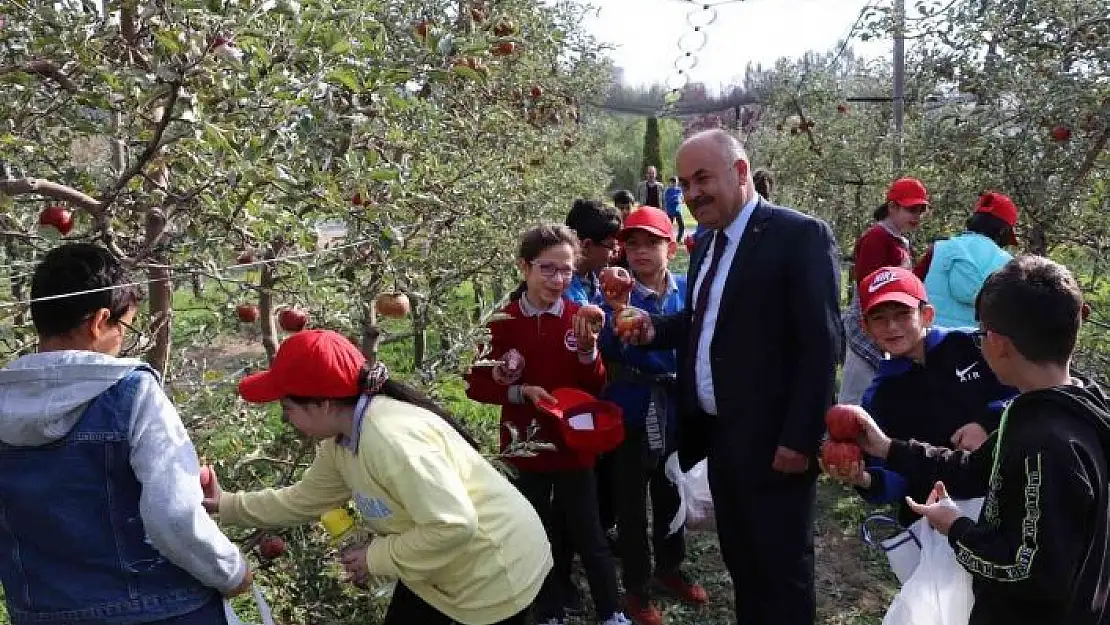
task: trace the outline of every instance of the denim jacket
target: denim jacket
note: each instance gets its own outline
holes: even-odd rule
[[[87,623],[128,625],[166,619],[196,611],[220,595],[162,555],[151,543],[139,509],[143,488],[131,466],[132,407],[145,378],[157,378],[153,370],[141,365],[91,400],[71,429],[55,440],[41,445],[0,444],[0,524],[0,575],[12,625],[75,625]]]

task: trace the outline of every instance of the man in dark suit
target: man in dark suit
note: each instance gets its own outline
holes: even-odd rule
[[[755,192],[749,161],[741,143],[722,129],[695,134],[681,145],[676,158],[679,177],[689,208],[705,231],[691,256],[686,309],[677,315],[650,317],[622,338],[633,343],[678,350],[683,410],[679,426],[681,464],[686,469],[707,456],[721,550],[734,584],[737,621],[744,625],[811,625],[815,619],[813,528],[817,470],[815,457],[824,429],[823,416],[834,395],[836,365],[843,336],[838,303],[839,284],[838,248],[827,224],[788,208],[774,206]]]

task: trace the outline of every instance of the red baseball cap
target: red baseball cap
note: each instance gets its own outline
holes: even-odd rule
[[[918,179],[907,177],[903,177],[893,182],[889,188],[886,197],[887,201],[891,201],[904,208],[919,205],[926,205],[930,204],[927,191],[923,183]]]
[[[866,313],[877,305],[888,302],[897,302],[914,308],[927,301],[926,291],[922,282],[912,271],[899,267],[883,267],[866,276],[860,285],[860,302],[862,312]]]
[[[249,403],[266,403],[276,401],[288,396],[328,398],[344,398],[357,396],[360,392],[360,375],[367,358],[348,339],[339,333],[327,330],[305,330],[294,334],[282,342],[268,370],[246,376],[239,382],[239,395]]]
[[[657,208],[649,206],[643,206],[630,213],[624,221],[623,228],[618,234],[618,238],[622,240],[627,238],[633,230],[638,229],[646,231],[656,236],[668,239],[673,239],[673,231],[670,219],[665,212]]]
[[[1007,195],[992,191],[987,191],[980,195],[976,203],[974,212],[990,214],[1002,220],[1011,227],[1010,236],[1010,244],[1017,245],[1017,239],[1012,227],[1017,224],[1019,211],[1015,204]]]

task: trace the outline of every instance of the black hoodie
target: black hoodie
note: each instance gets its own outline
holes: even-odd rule
[[[977,523],[963,516],[950,529],[949,540],[961,565],[972,574],[975,602],[969,625],[1110,625],[1110,612],[1106,609],[1110,583],[1110,473],[1106,460],[1110,452],[1110,401],[1095,384],[1077,379],[1073,384],[1024,393],[1012,402],[1000,427],[975,453],[956,452],[911,441],[893,441],[886,462],[918,487],[941,479],[954,498],[977,496],[988,486],[981,517]]]

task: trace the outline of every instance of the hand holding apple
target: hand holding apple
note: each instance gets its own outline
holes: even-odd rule
[[[616,334],[620,340],[630,345],[636,346],[645,345],[655,339],[655,330],[650,315],[639,309],[631,307],[625,307],[618,314],[615,323]]]
[[[499,364],[492,370],[493,379],[497,382],[504,385],[510,385],[516,383],[521,377],[526,364],[523,355],[515,349],[509,349],[502,357]]]
[[[628,305],[631,292],[634,286],[634,279],[629,271],[621,267],[606,267],[599,275],[600,288],[607,302],[616,310]]]
[[[592,353],[597,344],[597,340],[605,320],[605,313],[599,306],[587,304],[581,307],[577,312],[573,320],[573,329],[579,351],[583,353]]]
[[[201,467],[200,472],[200,482],[202,489],[203,497],[202,504],[206,511],[212,514],[217,513],[222,492],[216,473],[211,467],[206,465]]]
[[[826,441],[822,446],[818,460],[821,470],[834,479],[843,483],[864,488],[869,488],[871,484],[871,478],[862,459],[862,451],[856,443],[848,442]]]

